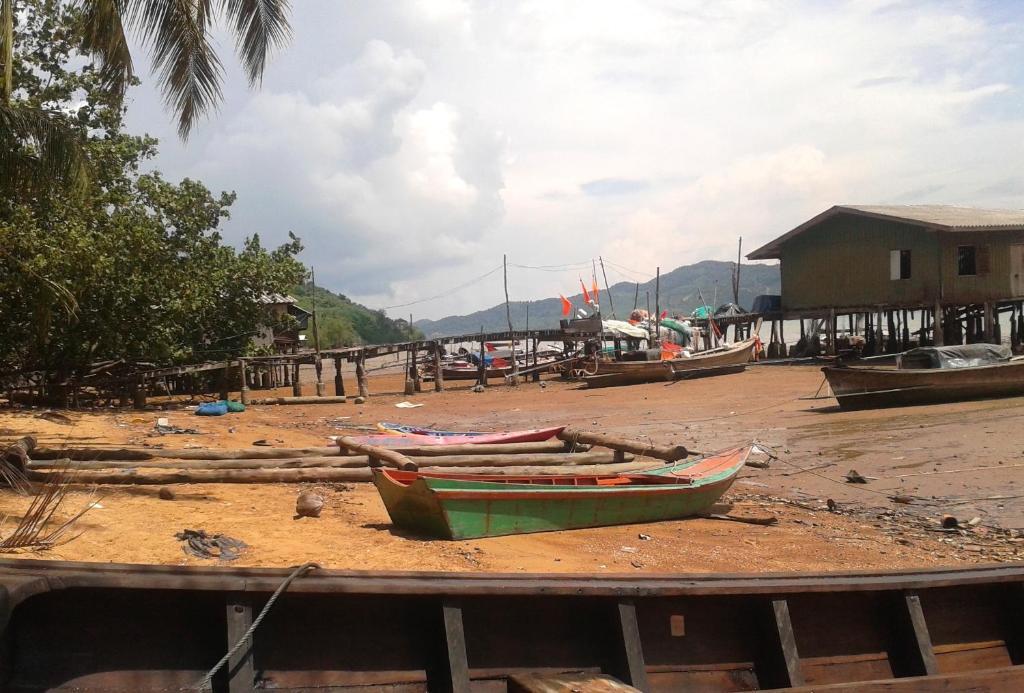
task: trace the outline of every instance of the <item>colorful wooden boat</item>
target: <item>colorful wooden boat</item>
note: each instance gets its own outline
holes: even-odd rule
[[[968,358],[950,359],[944,355],[949,352],[970,356],[985,351],[992,351],[992,345],[969,345],[965,346],[916,349],[903,355],[898,368],[826,366],[822,370],[840,406],[845,409],[858,409],[914,405],[975,399],[1017,396],[1024,395],[1024,359],[1011,359],[1007,349],[1005,360],[993,363],[983,363],[984,358]],[[932,367],[918,367],[929,363],[920,354],[934,356]],[[984,365],[950,365],[958,363],[972,364],[980,362]]]
[[[558,435],[565,427],[559,426],[541,429],[488,433],[476,433],[445,435],[428,435],[407,433],[354,436],[351,438],[361,444],[389,448],[397,448],[433,445],[493,444],[535,442],[548,440]]]
[[[728,367],[745,365],[753,359],[756,339],[748,339],[722,349],[705,352],[699,352],[689,357],[657,361],[602,361],[598,363],[597,373],[583,378],[587,388],[638,384],[651,382],[670,381],[683,378],[686,371],[699,370],[709,376],[737,371]]]
[[[452,436],[469,436],[490,435],[486,432],[464,431],[453,431],[414,426],[390,422],[378,422],[376,425],[381,432],[387,435],[425,435],[445,437]]]
[[[395,527],[422,535],[450,539],[461,539],[679,519],[705,512],[725,493],[741,470],[752,449],[747,445],[689,461],[653,469],[647,472],[621,475],[511,476],[408,472],[386,469],[374,469],[374,482]]]
[[[231,659],[213,679],[213,691],[366,692],[596,690],[583,677],[603,673],[622,682],[616,689],[656,693],[778,690],[862,693],[989,693],[1024,690],[1019,603],[1024,590],[1024,565],[1017,563],[907,571],[724,574],[631,572],[575,574],[310,570],[288,583],[293,568],[112,564],[0,558],[0,594],[4,594],[0,639],[5,645],[0,690],[16,693],[42,692],[141,693],[192,690],[233,644]],[[270,611],[251,637],[242,639],[265,607]],[[575,676],[571,685],[550,682],[561,673]],[[274,605],[266,606],[273,592],[287,588]]]

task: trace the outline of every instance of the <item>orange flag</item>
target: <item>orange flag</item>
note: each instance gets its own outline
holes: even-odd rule
[[[598,284],[595,277],[592,281],[592,287],[591,291],[593,298],[594,303],[599,303],[599,293]]]
[[[591,301],[590,295],[582,279],[580,279],[581,286],[584,299],[585,303],[590,303]]]
[[[570,314],[572,306],[571,302],[564,296],[560,295],[560,297],[562,304],[562,315],[567,316]]]

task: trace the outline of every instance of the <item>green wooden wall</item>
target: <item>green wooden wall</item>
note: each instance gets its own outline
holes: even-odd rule
[[[943,303],[960,305],[1012,298],[1011,288],[1010,243],[1024,243],[1024,232],[984,233],[936,233],[911,224],[840,214],[797,236],[783,246],[781,254],[782,304],[786,312],[807,312],[861,308],[877,306],[915,307],[933,304],[940,296]],[[988,247],[988,271],[973,277],[957,276],[957,248],[960,244]],[[911,278],[903,280],[890,280],[890,250],[911,250]],[[979,251],[979,258],[987,251]]]

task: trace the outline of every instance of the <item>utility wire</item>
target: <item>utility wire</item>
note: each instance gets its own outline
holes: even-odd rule
[[[462,284],[437,295],[405,303],[382,307],[380,310],[384,311],[396,308],[401,308],[411,306],[446,297],[456,292],[469,287],[498,271],[503,269],[503,264],[498,266],[483,274]]]

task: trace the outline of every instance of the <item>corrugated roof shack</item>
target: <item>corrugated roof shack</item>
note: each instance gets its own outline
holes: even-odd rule
[[[750,260],[779,259],[781,264],[782,309],[787,318],[826,318],[834,348],[837,316],[849,316],[849,331],[856,335],[863,328],[868,352],[906,349],[910,341],[909,323],[917,320],[916,311],[922,311],[917,332],[920,342],[938,344],[1001,340],[996,311],[1011,312],[1011,340],[1016,347],[1024,333],[1021,301],[1024,297],[1024,211],[979,209],[936,205],[907,206],[835,206],[747,255]],[[882,322],[888,322],[887,340]]]

